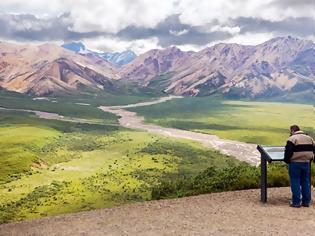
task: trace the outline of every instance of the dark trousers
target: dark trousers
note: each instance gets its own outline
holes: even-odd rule
[[[289,174],[291,186],[292,196],[292,204],[296,205],[300,205],[301,203],[301,194],[302,196],[302,204],[309,204],[311,200],[310,183],[310,167],[309,163],[293,162],[289,164]]]

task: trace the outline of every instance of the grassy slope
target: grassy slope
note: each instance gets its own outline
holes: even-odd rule
[[[0,145],[1,149],[0,156],[0,222],[7,222],[112,206],[128,202],[152,199],[152,189],[156,198],[189,195],[212,191],[222,191],[231,188],[231,183],[236,188],[257,186],[259,179],[257,171],[248,167],[236,167],[241,163],[192,142],[167,138],[136,131],[127,130],[111,125],[92,125],[40,119],[28,113],[0,111]],[[239,102],[208,98],[186,98],[148,107],[136,108],[153,122],[158,124],[218,134],[219,136],[267,144],[282,144],[287,135],[287,125],[294,123],[308,124],[308,129],[312,130],[314,123],[312,116],[314,109],[310,106],[287,104]],[[111,115],[100,114],[96,106],[104,104],[102,99],[89,97],[73,98],[59,98],[58,104],[47,101],[33,101],[23,96],[14,97],[1,94],[0,104],[4,106],[44,110],[66,115],[94,119],[103,119],[106,124],[117,123],[116,118]],[[275,186],[287,183],[286,170],[271,172],[270,181],[275,181]],[[113,96],[106,104],[120,104],[136,102],[147,99],[137,97],[131,98],[125,97],[120,100]],[[90,103],[92,107],[75,105],[75,102]],[[241,179],[238,183],[230,182],[226,176],[232,180]],[[232,166],[238,171],[235,176],[228,173],[235,173],[235,169],[228,169]],[[248,184],[248,175],[255,179]],[[209,173],[217,174],[209,177]]]
[[[216,152],[206,149],[195,143],[186,141],[170,139],[153,135],[146,133],[122,129],[116,126],[96,125],[83,125],[58,121],[42,120],[25,113],[7,112],[2,112],[0,122],[0,142],[1,150],[0,167],[0,222],[7,222],[78,211],[111,206],[134,201],[141,201],[151,199],[151,189],[163,180],[170,180],[185,176],[193,176],[210,166],[218,168],[223,168],[230,164],[230,159]],[[231,160],[236,164],[240,162]]]
[[[186,98],[174,100],[169,102],[148,107],[141,107],[132,109],[147,118],[147,122],[151,122],[159,125],[192,130],[200,132],[215,134],[223,138],[231,139],[255,143],[273,145],[283,145],[288,136],[288,127],[292,124],[298,124],[305,130],[313,135],[315,131],[315,114],[314,107],[310,105],[282,103],[266,102],[258,102],[238,101],[224,100],[213,97],[205,97],[203,98]]]
[[[79,97],[77,94],[71,95],[66,95],[58,97],[48,97],[49,100],[33,100],[32,96],[1,90],[0,91],[0,107],[22,109],[27,109],[44,111],[48,112],[57,113],[64,116],[80,118],[91,119],[98,121],[102,121],[105,123],[116,123],[116,117],[109,113],[105,113],[97,108],[101,105],[122,105],[150,100],[157,96],[153,94],[144,94],[143,96],[135,95],[116,95],[107,93],[91,94],[81,94]],[[89,104],[91,105],[83,105],[82,104]],[[83,103],[79,104],[76,103]]]

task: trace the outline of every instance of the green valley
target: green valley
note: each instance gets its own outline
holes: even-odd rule
[[[128,130],[115,126],[102,124],[96,125],[73,123],[40,119],[27,113],[17,112],[0,111],[0,144],[1,148],[0,159],[0,223],[8,222],[79,211],[113,206],[128,202],[150,200],[152,189],[164,180],[172,180],[184,176],[189,177],[197,174],[211,165],[219,169],[226,167],[232,162],[237,165],[239,162],[214,151],[205,148],[196,143],[153,135],[144,132]]]
[[[144,107],[130,108],[129,110],[135,111],[146,118],[146,123],[152,123],[163,126],[176,128],[217,135],[222,138],[229,139],[258,144],[273,145],[284,145],[289,134],[289,126],[293,124],[298,124],[307,132],[313,136],[315,132],[315,113],[314,106],[305,104],[284,103],[274,102],[246,101],[238,101],[222,99],[217,97],[186,97],[182,99],[177,99],[164,103],[153,105],[149,107]]]
[[[40,119],[35,114],[18,111],[0,110],[0,222],[4,223],[81,211],[115,206],[126,203],[164,198],[179,197],[211,192],[253,188],[259,187],[259,168],[237,160],[205,147],[193,141],[178,139],[120,127],[116,116],[99,110],[98,105],[117,105],[147,101],[149,97],[125,97],[105,96],[101,98],[86,97],[86,98],[64,97],[35,100],[28,96],[21,95],[15,96],[10,93],[1,93],[0,106],[11,108],[36,109],[72,117],[88,119],[96,123],[82,123]],[[223,138],[255,143],[282,145],[287,136],[287,125],[299,121],[310,132],[314,132],[314,122],[311,115],[314,108],[309,105],[223,100],[214,96],[204,98],[186,98],[176,99],[159,104],[143,107],[129,108],[148,118],[147,122],[151,122],[160,125],[199,132],[215,134]],[[289,185],[286,166],[280,163],[270,169],[270,186],[285,186]]]

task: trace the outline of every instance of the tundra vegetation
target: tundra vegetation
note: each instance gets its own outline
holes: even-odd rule
[[[302,104],[275,102],[238,100],[238,101],[222,99],[221,97],[188,97],[180,99],[175,99],[165,103],[157,104],[147,107],[130,108],[129,110],[135,111],[140,115],[145,117],[147,122],[163,126],[183,129],[210,134],[215,134],[222,138],[237,140],[250,143],[269,145],[283,145],[289,134],[288,127],[293,124],[299,124],[301,128],[313,136],[315,135],[315,113],[314,106],[310,104]]]
[[[47,100],[33,100],[28,97],[1,93],[0,106],[10,108],[35,109],[52,112],[71,117],[86,118],[97,122],[90,124],[41,119],[30,113],[0,110],[0,223],[4,223],[100,208],[115,206],[126,203],[156,199],[187,196],[197,194],[259,187],[259,168],[251,166],[190,141],[165,137],[119,127],[116,116],[99,111],[98,105],[127,104],[128,97],[84,98],[77,100],[73,98],[51,98]],[[307,105],[267,103],[240,102],[206,98],[185,98],[150,107],[137,108],[136,110],[147,117],[148,121],[162,125],[188,129],[200,132],[214,133],[222,137],[265,144],[282,144],[287,136],[287,124],[297,121],[304,122],[310,132],[314,132],[314,121],[310,115],[313,110]],[[286,165],[282,164],[270,165],[269,180],[270,186],[285,186],[289,184]],[[143,101],[149,98],[134,97],[129,99],[129,103]],[[76,103],[84,103],[92,105],[81,105]]]

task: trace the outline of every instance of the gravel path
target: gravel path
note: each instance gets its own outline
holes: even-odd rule
[[[315,223],[315,210],[313,206],[309,208],[290,208],[288,205],[290,194],[289,188],[274,188],[269,190],[268,203],[264,204],[259,201],[259,190],[250,190],[209,194],[177,199],[169,200],[152,201],[141,203],[130,204],[108,209],[104,209],[41,219],[12,224],[0,225],[0,236],[15,235],[93,235],[137,235],[141,236],[160,235],[278,235],[314,235]]]
[[[127,108],[144,106],[148,106],[168,101],[169,100],[179,98],[181,98],[177,96],[171,96],[167,97],[163,97],[159,99],[154,101],[135,104],[128,105],[124,106],[104,106],[98,107],[103,111],[112,113],[120,117],[119,122],[120,125],[128,128],[145,130],[149,132],[172,137],[188,139],[192,140],[197,141],[208,147],[214,148],[224,154],[229,155],[253,165],[258,165],[260,161],[260,157],[259,153],[256,149],[257,144],[250,144],[237,141],[222,139],[215,135],[204,134],[191,131],[188,131],[179,129],[162,127],[157,125],[149,124],[144,123],[145,119],[141,116],[138,116],[137,113],[125,110]]]

